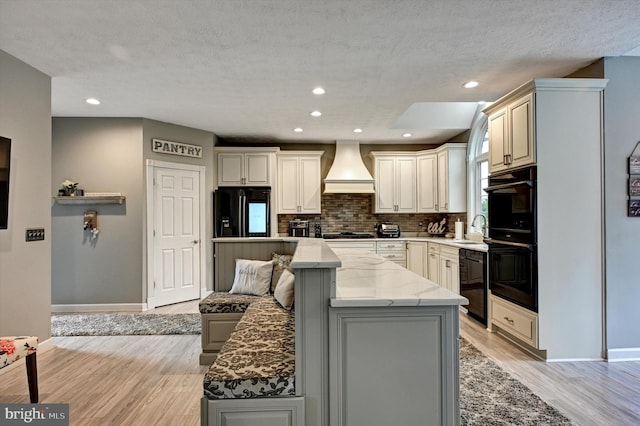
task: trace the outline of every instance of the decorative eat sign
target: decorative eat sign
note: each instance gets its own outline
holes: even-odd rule
[[[152,139],[152,151],[167,154],[185,156],[189,157],[202,158],[202,147],[178,142],[169,141],[157,139]]]

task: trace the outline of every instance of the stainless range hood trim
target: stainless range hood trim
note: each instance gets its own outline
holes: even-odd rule
[[[364,164],[360,152],[359,141],[355,140],[336,140],[336,152],[334,160],[324,181],[325,185],[324,193],[360,193],[371,194],[375,193],[375,181]]]

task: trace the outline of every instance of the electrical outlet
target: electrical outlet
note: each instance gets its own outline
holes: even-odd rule
[[[45,229],[43,228],[29,228],[31,229],[26,229],[25,234],[25,241],[29,242],[32,241],[41,241],[45,239]]]

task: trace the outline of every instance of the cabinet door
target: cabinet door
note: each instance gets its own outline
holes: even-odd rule
[[[300,157],[298,170],[299,178],[299,198],[300,212],[308,214],[321,214],[321,163],[319,157]]]
[[[413,272],[423,277],[427,278],[426,268],[427,250],[427,243],[411,242],[407,242],[407,268]]]
[[[244,176],[244,155],[241,153],[218,153],[218,186],[235,186],[242,185]]]
[[[269,176],[270,170],[269,164],[270,158],[270,154],[266,153],[245,153],[245,185],[264,186],[270,185],[270,180]]]
[[[416,159],[400,157],[396,159],[396,212],[403,213],[409,213],[416,212]]]
[[[447,256],[440,255],[440,285],[445,288],[459,295],[459,262]]]
[[[299,212],[299,204],[298,199],[299,189],[298,166],[298,159],[294,157],[283,157],[278,159],[278,165],[277,169],[278,179],[278,213],[283,214],[294,214]]]
[[[391,213],[395,212],[396,203],[395,202],[395,162],[394,158],[378,158],[376,161],[376,173],[375,178],[376,188],[376,192],[375,196],[376,200],[376,213]]]
[[[508,106],[511,147],[509,161],[509,167],[518,167],[535,163],[535,156],[533,116],[533,95],[529,94]]]
[[[488,120],[489,154],[489,172],[495,172],[507,169],[506,160],[506,156],[509,152],[507,145],[508,141],[506,108],[498,111],[490,116]]]
[[[421,213],[428,213],[437,212],[437,196],[438,192],[437,185],[438,180],[437,167],[437,156],[433,154],[421,156],[417,159],[417,211]]]
[[[428,263],[427,270],[428,274],[427,278],[437,284],[441,286],[440,279],[440,255],[433,252],[429,252],[428,257]]]
[[[437,169],[438,179],[438,202],[437,207],[439,212],[447,212],[449,209],[449,198],[448,163],[448,151],[444,150],[446,151],[439,152],[437,156],[438,165]]]

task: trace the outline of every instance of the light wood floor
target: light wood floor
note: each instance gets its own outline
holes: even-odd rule
[[[202,380],[206,367],[199,366],[200,335],[175,336],[58,337],[53,339],[57,347],[38,355],[40,402],[70,403],[70,425],[198,425]],[[461,315],[461,334],[539,396],[581,426],[599,425],[640,425],[640,362],[610,363],[603,362],[549,363],[538,361],[496,335],[488,332],[476,322]],[[15,368],[8,371],[0,369],[0,403],[28,403],[28,395],[25,368]],[[172,313],[197,312],[197,301],[160,308],[154,311]]]

